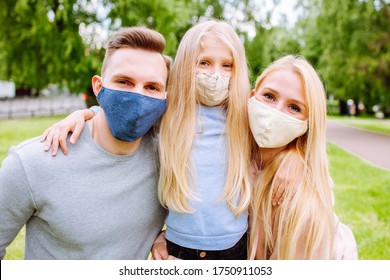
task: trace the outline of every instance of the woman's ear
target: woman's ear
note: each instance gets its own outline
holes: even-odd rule
[[[96,75],[95,74],[92,78],[92,86],[95,96],[97,96],[99,92],[103,85],[102,80],[102,78],[100,76]]]
[[[255,94],[255,89],[252,89],[251,92],[250,97],[253,97]]]

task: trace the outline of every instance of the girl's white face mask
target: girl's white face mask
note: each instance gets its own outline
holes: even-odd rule
[[[230,76],[223,76],[219,72],[209,73],[197,73],[195,77],[195,81],[197,92],[198,101],[202,104],[208,106],[212,107],[213,106],[217,106],[223,103],[228,97],[229,90]]]
[[[248,110],[250,126],[253,135],[259,147],[268,148],[276,148],[284,146],[303,134],[307,131],[308,125],[307,119],[304,121],[290,116],[259,101],[253,96],[248,102]]]

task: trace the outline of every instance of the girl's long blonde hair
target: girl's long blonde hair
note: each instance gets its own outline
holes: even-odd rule
[[[252,200],[252,221],[250,248],[252,248],[257,232],[256,227],[260,227],[264,235],[265,243],[264,258],[290,259],[331,259],[334,235],[332,194],[326,149],[326,100],[324,87],[319,77],[314,69],[303,57],[288,55],[272,63],[258,78],[255,85],[257,89],[265,78],[271,73],[283,69],[291,69],[299,75],[304,86],[305,95],[308,111],[308,129],[306,133],[293,141],[264,168],[254,186],[254,192]],[[288,176],[285,188],[284,201],[281,205],[276,207],[272,206],[272,192],[275,187],[275,182],[281,171]],[[255,162],[259,163],[259,147],[255,146],[253,158]]]
[[[195,136],[195,125],[197,117],[196,108],[196,99],[195,81],[196,67],[199,60],[202,48],[202,41],[205,36],[214,36],[219,39],[231,50],[233,58],[233,66],[228,100],[224,103],[227,119],[226,131],[228,142],[228,171],[222,198],[226,199],[227,204],[234,214],[238,215],[247,209],[250,202],[250,186],[248,170],[250,159],[250,136],[247,113],[247,101],[249,97],[250,87],[248,75],[248,68],[243,44],[233,28],[226,22],[211,20],[197,24],[187,31],[180,43],[168,82],[167,109],[162,119],[160,129],[160,175],[158,192],[161,203],[169,209],[179,212],[189,213],[193,211],[189,206],[189,199],[196,200],[195,190],[190,187],[188,183],[189,175],[195,176],[190,161],[190,152]]]

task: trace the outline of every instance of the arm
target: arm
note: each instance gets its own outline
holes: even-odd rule
[[[8,246],[14,239],[20,230],[26,223],[36,210],[34,202],[32,198],[27,179],[23,168],[21,164],[16,150],[13,147],[9,152],[9,156],[2,162],[2,166],[0,170],[0,259],[4,258]]]
[[[296,168],[294,172],[293,173],[291,169],[290,171],[288,165],[284,165],[280,166],[278,171],[275,176],[275,188],[273,189],[272,196],[272,202],[273,206],[275,206],[279,205],[284,201],[286,188],[288,186],[292,184],[289,184],[293,181],[291,176],[293,176],[302,175],[303,171],[303,166],[299,165],[294,168]],[[295,195],[298,186],[295,184],[293,184],[292,196],[290,199]]]
[[[84,127],[85,120],[91,119],[94,115],[94,111],[90,109],[86,109],[82,110],[78,110],[74,112],[69,115],[64,119],[52,125],[52,126],[45,130],[40,139],[41,142],[45,141],[44,149],[47,153],[52,145],[52,155],[55,156],[58,150],[58,146],[60,146],[65,155],[68,153],[66,142],[67,137],[70,132],[72,132],[70,139],[70,143],[75,144],[77,141]]]
[[[287,172],[286,167],[281,167],[278,173],[276,174],[275,179],[276,180],[275,187],[273,190],[272,195],[272,202],[273,206],[275,206],[279,205],[283,202],[284,198],[284,194],[286,186],[287,185],[288,185],[290,180]]]

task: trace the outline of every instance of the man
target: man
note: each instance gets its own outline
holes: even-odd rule
[[[97,114],[93,119],[87,122],[77,144],[71,146],[71,152],[66,157],[62,154],[54,157],[47,153],[42,153],[42,144],[38,138],[30,139],[10,149],[8,157],[3,161],[0,171],[0,258],[4,257],[6,248],[12,241],[22,227],[26,225],[25,259],[146,259],[155,238],[163,226],[166,212],[160,205],[157,195],[158,167],[158,156],[151,128],[164,112],[166,106],[165,93],[170,61],[162,55],[166,42],[160,33],[143,27],[133,27],[121,30],[114,34],[108,45],[102,67],[102,77],[96,76],[92,77],[92,86],[102,109]]]

